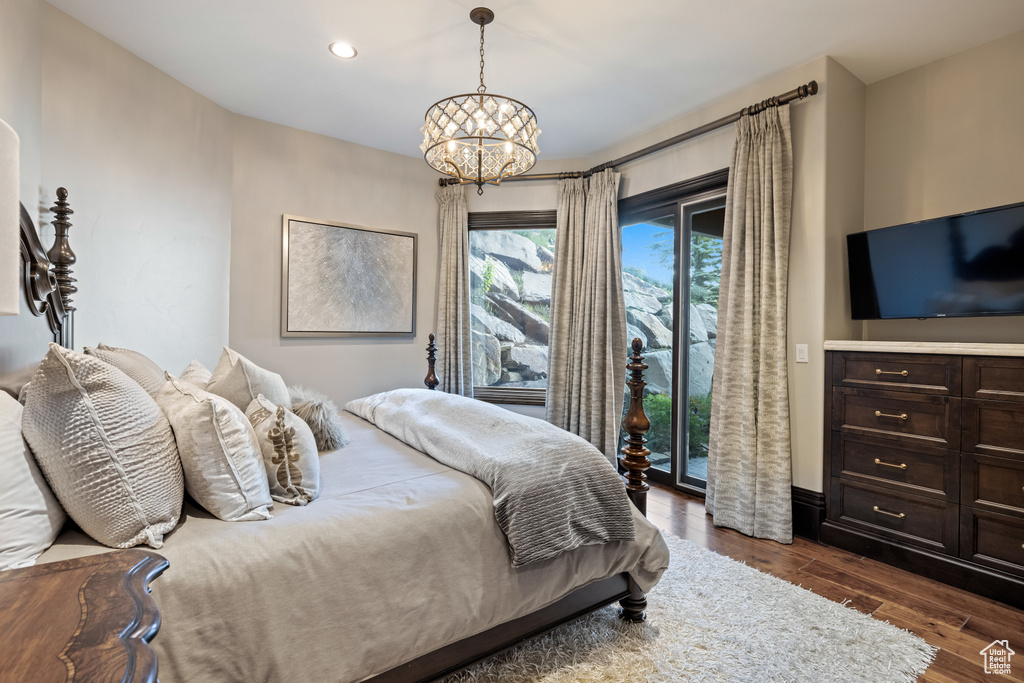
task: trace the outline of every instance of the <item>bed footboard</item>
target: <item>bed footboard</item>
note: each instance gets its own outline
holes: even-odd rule
[[[648,368],[640,354],[643,344],[639,338],[634,338],[632,345],[633,354],[627,367],[631,374],[626,383],[630,390],[630,404],[628,410],[621,423],[622,431],[626,434],[625,445],[620,451],[623,456],[618,460],[625,473],[627,495],[645,517],[647,493],[650,489],[645,471],[652,465],[648,457],[651,452],[645,446],[647,433],[651,426],[643,407],[643,391],[646,385],[642,373]]]
[[[641,352],[643,345],[641,339],[635,337],[632,342],[632,355],[626,369],[631,372],[627,384],[630,390],[630,404],[626,414],[622,421],[622,430],[626,435],[625,444],[621,451],[623,457],[618,458],[620,465],[625,471],[627,495],[641,513],[646,516],[647,493],[650,489],[647,480],[646,470],[652,465],[649,459],[650,450],[645,447],[647,433],[651,426],[643,407],[643,391],[646,385],[642,374],[648,367],[643,361]],[[646,618],[645,610],[647,603],[646,596],[633,579],[628,579],[630,595],[620,601],[620,617],[631,622],[643,622]]]

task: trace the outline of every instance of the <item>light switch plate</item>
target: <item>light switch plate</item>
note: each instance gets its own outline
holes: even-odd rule
[[[808,363],[808,344],[796,344],[796,363]]]

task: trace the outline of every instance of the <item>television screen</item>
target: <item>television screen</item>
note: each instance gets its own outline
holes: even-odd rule
[[[917,318],[995,315],[1024,315],[1024,203],[1011,205],[847,235],[852,318],[857,319]]]

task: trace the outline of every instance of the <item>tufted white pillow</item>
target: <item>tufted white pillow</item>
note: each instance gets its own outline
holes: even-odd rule
[[[6,393],[0,391],[0,470],[3,474],[0,478],[0,571],[34,564],[35,558],[52,544],[67,517],[43,477],[22,436],[22,405]]]
[[[134,350],[112,347],[101,343],[96,347],[84,347],[85,354],[93,356],[118,368],[141,386],[150,396],[154,397],[164,383],[164,371],[145,355]]]
[[[303,420],[283,406],[276,406],[260,394],[248,407],[246,415],[253,427],[261,450],[271,495],[274,500],[289,504],[303,506],[314,500],[319,495],[320,487],[319,455],[313,433]]]
[[[92,538],[110,547],[125,548],[145,543],[155,548],[162,547],[163,535],[173,529],[181,512],[184,480],[170,425],[153,399],[124,372],[101,360],[53,344],[26,389],[22,431],[52,489],[69,516]]]
[[[204,508],[223,521],[252,521],[272,518],[268,510],[272,503],[260,448],[251,425],[241,410],[227,400],[167,374],[167,380],[156,399],[172,425],[184,471],[186,491]]]
[[[244,412],[251,402],[260,394],[276,405],[290,407],[291,403],[287,387],[282,377],[278,374],[262,368],[253,363],[230,348],[225,347],[206,388],[210,392],[226,398]]]

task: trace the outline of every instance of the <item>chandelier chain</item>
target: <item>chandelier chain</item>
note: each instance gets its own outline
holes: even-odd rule
[[[477,92],[482,93],[486,92],[486,87],[484,83],[484,36],[485,24],[481,21],[480,28],[480,84]]]

